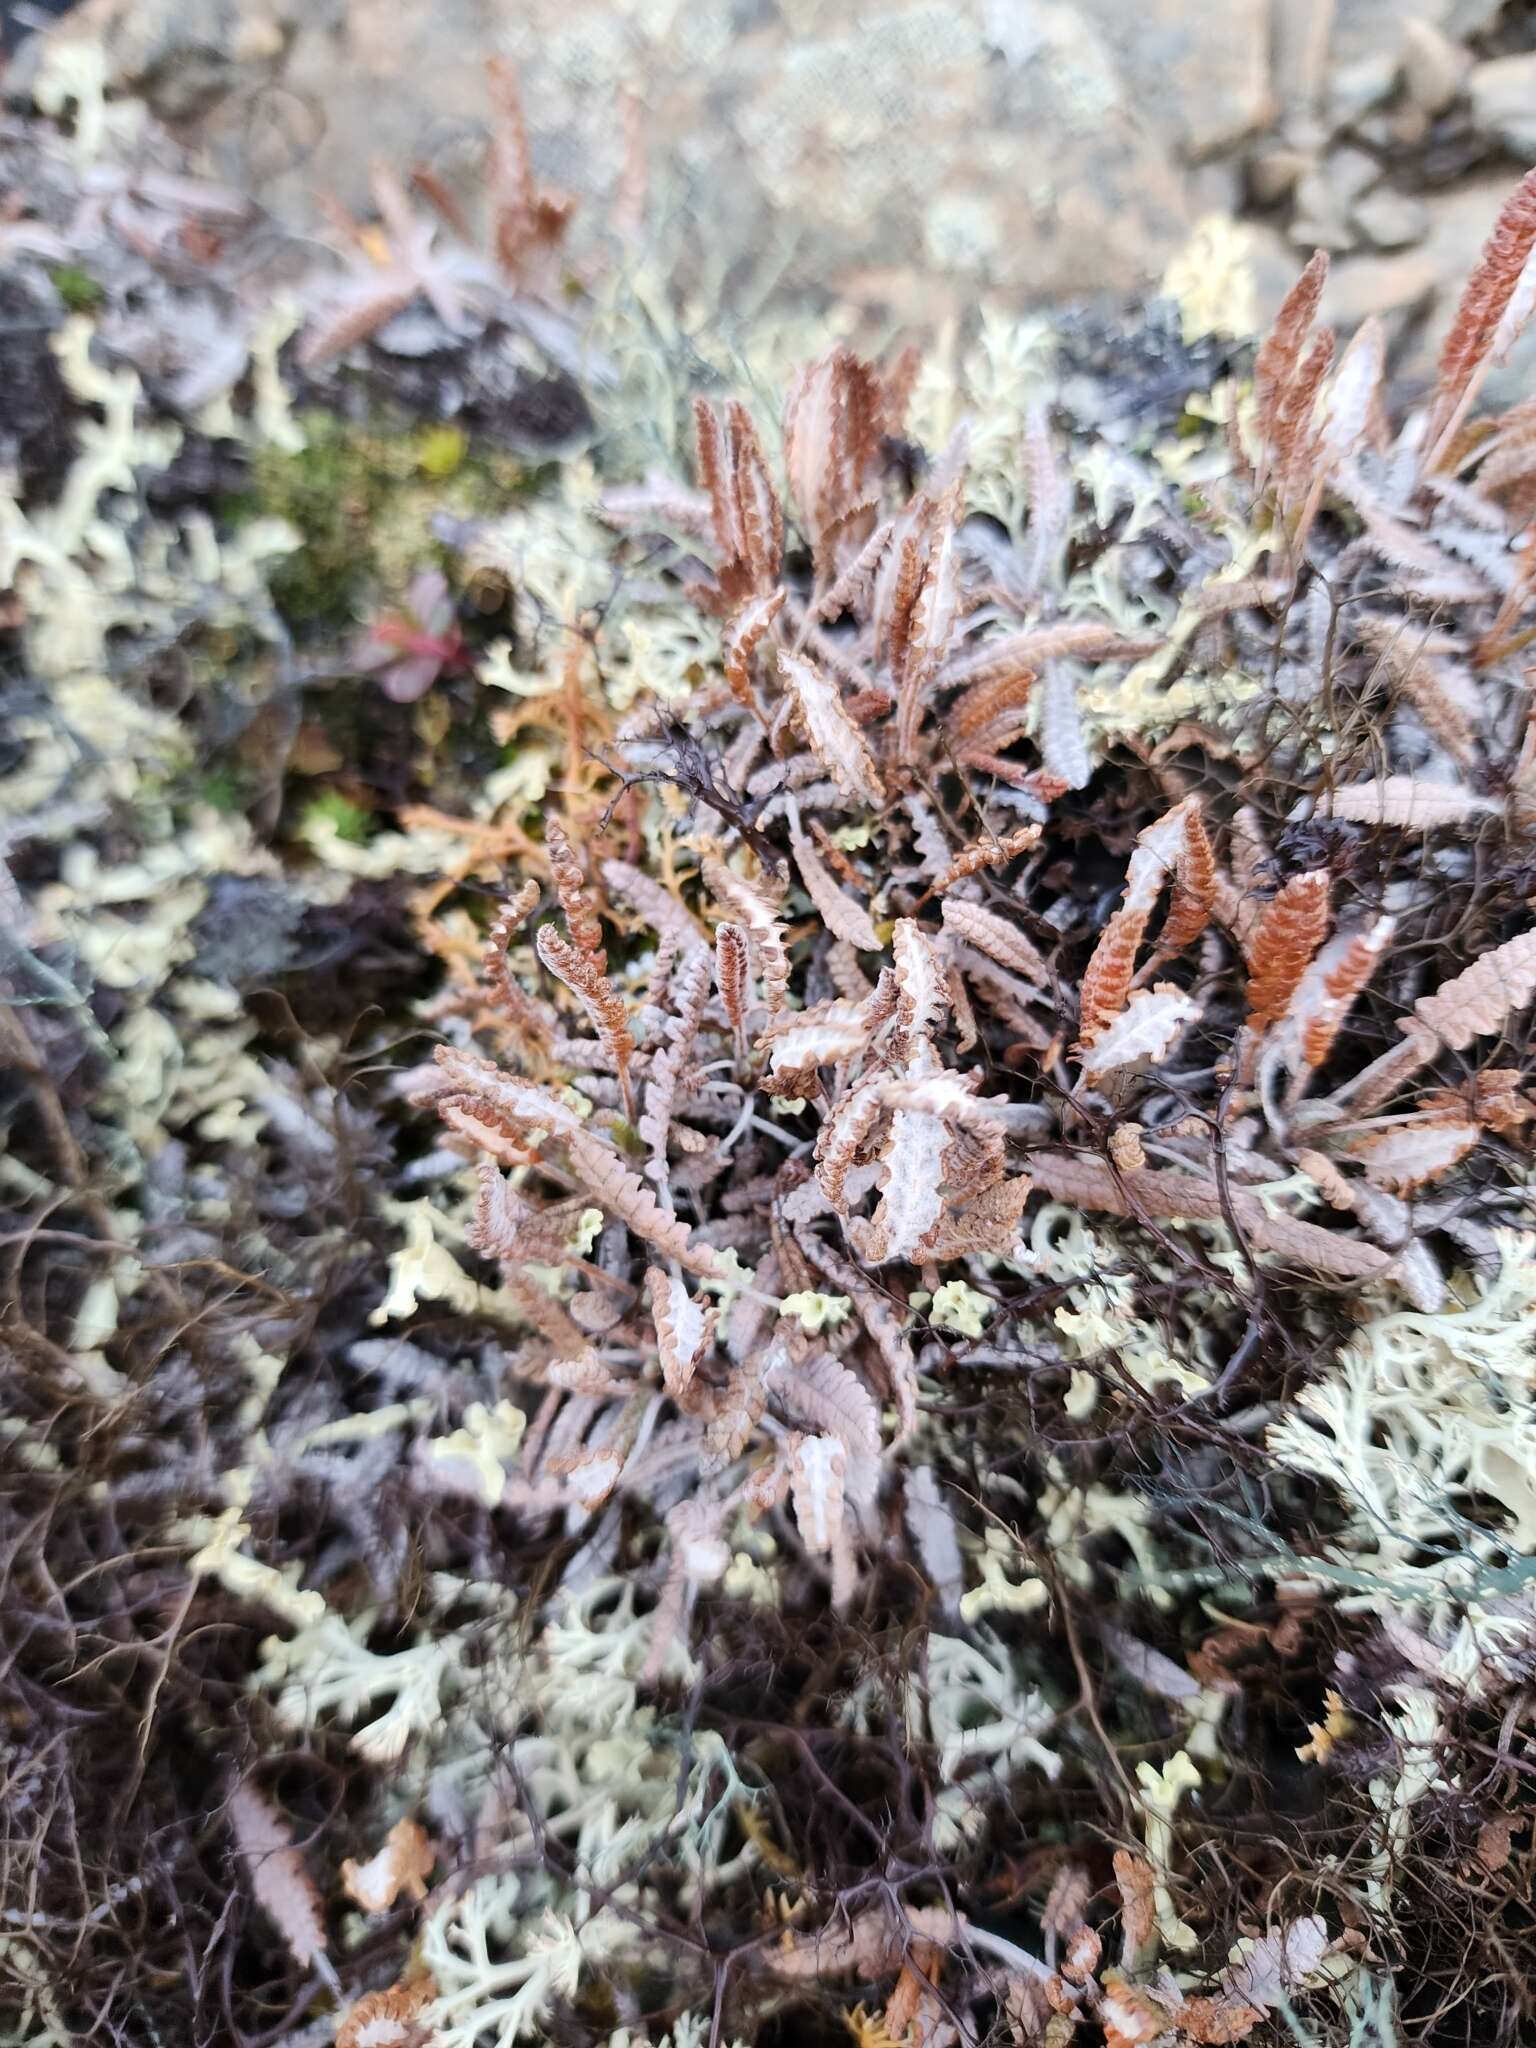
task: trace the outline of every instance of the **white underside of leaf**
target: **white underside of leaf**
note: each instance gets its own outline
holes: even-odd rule
[[[846,1457],[842,1443],[831,1435],[803,1437],[794,1451],[791,1467],[791,1486],[797,1522],[806,1547],[813,1553],[829,1553],[840,1528],[843,1510],[843,1479]]]
[[[1498,811],[1501,806],[1454,783],[1432,782],[1406,774],[1394,775],[1336,788],[1323,794],[1317,806],[1320,814],[1347,821],[1387,824],[1422,830],[1460,823]]]
[[[1123,1012],[1094,1035],[1083,1053],[1082,1068],[1083,1077],[1090,1080],[1140,1061],[1162,1059],[1198,1010],[1196,1000],[1174,987],[1143,989],[1132,996]]]
[[[795,697],[812,749],[847,796],[875,805],[884,801],[885,792],[860,729],[852,722],[843,706],[837,684],[808,661],[779,650],[780,672]]]
[[[1501,1030],[1511,1011],[1524,1005],[1536,989],[1536,932],[1525,932],[1483,955],[1466,970],[1428,996],[1420,997],[1414,1005],[1415,1016],[1455,1050],[1464,1050],[1475,1038]]]
[[[767,1037],[770,1073],[792,1072],[809,1065],[835,1064],[860,1052],[868,1042],[870,1031],[857,1005],[846,1005],[845,1014],[821,1016],[803,1024],[793,1023]]]
[[[1430,1124],[1406,1125],[1365,1135],[1350,1144],[1353,1155],[1361,1160],[1371,1180],[1395,1192],[1406,1193],[1448,1171],[1480,1141],[1480,1128],[1469,1120],[1449,1119]]]
[[[883,1233],[886,1260],[909,1256],[938,1222],[942,1209],[942,1162],[950,1136],[942,1119],[922,1111],[898,1110],[893,1116],[885,1154],[882,1201],[875,1220],[876,1230]]]

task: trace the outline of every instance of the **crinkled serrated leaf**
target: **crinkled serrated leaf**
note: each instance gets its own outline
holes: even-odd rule
[[[1200,1008],[1195,999],[1172,985],[1162,984],[1133,993],[1123,1011],[1090,1037],[1081,1054],[1083,1078],[1093,1080],[1135,1064],[1162,1060]]]

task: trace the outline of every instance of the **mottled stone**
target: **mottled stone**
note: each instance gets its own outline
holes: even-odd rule
[[[1154,285],[1204,213],[1296,198],[1296,237],[1342,250],[1362,231],[1389,245],[1413,224],[1390,194],[1356,226],[1369,161],[1346,149],[1322,160],[1332,85],[1342,62],[1345,99],[1370,98],[1405,60],[1400,0],[1137,0],[810,0],[86,0],[80,17],[105,40],[114,68],[206,146],[212,170],[251,189],[286,225],[312,230],[324,194],[366,213],[372,163],[429,164],[473,214],[482,197],[488,109],[482,61],[499,51],[520,73],[537,173],[578,200],[572,247],[578,268],[612,260],[612,203],[625,175],[624,100],[642,98],[653,212],[663,223],[660,260],[702,305],[840,297],[871,319],[928,326],[993,291],[1021,304],[1099,295],[1124,298]],[[1287,128],[1243,168],[1231,146],[1266,129],[1283,94]],[[1435,29],[1452,0],[1414,0],[1414,13]],[[1351,86],[1348,65],[1375,72]]]
[[[1333,265],[1320,309],[1322,319],[1348,334],[1368,316],[1404,316],[1434,302],[1443,282],[1433,256],[1419,252],[1393,256],[1361,255]]]
[[[428,163],[472,210],[480,192],[487,129],[483,58],[496,51],[512,59],[521,77],[537,171],[577,197],[576,252],[601,239],[625,165],[623,99],[642,95],[653,195],[684,283],[751,299],[763,286],[939,305],[985,285],[1040,297],[1137,292],[1156,280],[1211,197],[1186,177],[1177,156],[1198,157],[1265,118],[1268,0],[1232,0],[1216,34],[1191,29],[1189,9],[1173,0],[1130,11],[1109,0],[851,0],[836,10],[805,0],[285,0],[86,0],[122,80],[172,95],[169,110],[205,143],[214,167],[299,228],[315,224],[317,194],[367,211],[371,163]]]
[[[1335,67],[1346,67],[1360,61],[1384,56],[1395,64],[1401,53],[1402,34],[1407,19],[1418,18],[1455,35],[1463,32],[1449,27],[1448,19],[1456,0],[1335,0],[1330,38],[1331,61]]]
[[[1249,191],[1255,204],[1261,206],[1275,205],[1293,193],[1299,182],[1315,168],[1317,160],[1316,152],[1294,148],[1284,143],[1275,143],[1257,150],[1250,162],[1248,174]]]
[[[1188,0],[1079,0],[1079,12],[1095,23],[1106,38],[1145,115],[1185,158],[1196,162],[1249,138],[1273,119],[1276,104],[1270,64],[1272,0],[1224,0],[1220,6],[1191,5]]]
[[[1403,32],[1403,82],[1413,103],[1431,116],[1441,115],[1452,106],[1462,90],[1470,68],[1469,54],[1433,24],[1415,17],[1405,24]]]
[[[1511,154],[1527,161],[1536,156],[1536,51],[1488,60],[1474,66],[1469,74],[1468,87],[1474,123],[1485,134],[1498,140]]]
[[[1359,201],[1353,209],[1353,221],[1366,241],[1379,250],[1394,250],[1409,247],[1423,239],[1429,225],[1429,210],[1422,202],[1410,196],[1389,190],[1379,190]]]
[[[1346,147],[1334,151],[1301,179],[1296,189],[1296,214],[1291,227],[1291,238],[1296,247],[1341,251],[1352,247],[1357,239],[1353,223],[1355,206],[1380,176],[1379,164],[1366,152]]]
[[[1411,251],[1398,254],[1358,254],[1337,261],[1331,271],[1319,310],[1322,318],[1347,333],[1369,314],[1383,315],[1392,334],[1404,338],[1394,357],[1395,374],[1407,385],[1423,388],[1433,381],[1438,352],[1469,274],[1513,182],[1509,174],[1480,176],[1427,202],[1424,240]],[[1508,362],[1491,373],[1484,393],[1492,406],[1506,405],[1528,395],[1536,365],[1535,326],[1519,341]],[[1272,292],[1260,294],[1267,313],[1273,310]]]
[[[1335,126],[1348,127],[1390,98],[1398,83],[1399,61],[1395,46],[1388,44],[1335,68],[1329,83],[1329,104]]]

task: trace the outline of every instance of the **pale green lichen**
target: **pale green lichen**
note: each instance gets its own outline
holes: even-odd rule
[[[1178,1954],[1188,1954],[1200,1945],[1196,1931],[1177,1915],[1169,1883],[1175,1846],[1174,1821],[1183,1793],[1198,1790],[1202,1776],[1187,1751],[1180,1750],[1161,1768],[1143,1760],[1136,1767],[1136,1779],[1140,1792],[1147,1857],[1154,1873],[1153,1901],[1158,1931],[1164,1944]]]
[[[933,1326],[973,1338],[981,1336],[987,1319],[994,1309],[993,1301],[961,1279],[954,1279],[941,1284],[933,1296],[929,1319]]]
[[[964,1594],[960,1602],[961,1617],[970,1624],[989,1612],[1033,1613],[1048,1604],[1049,1590],[1044,1581],[1031,1573],[1019,1579],[1012,1574],[1027,1569],[1027,1562],[1016,1543],[997,1525],[988,1525],[977,1561],[982,1582]]]
[[[387,1295],[368,1316],[374,1326],[411,1317],[422,1300],[445,1302],[462,1314],[485,1314],[505,1318],[516,1313],[495,1288],[488,1288],[467,1275],[441,1238],[458,1235],[454,1222],[435,1202],[423,1199],[393,1205],[404,1230],[404,1242],[391,1254]]]
[[[425,1446],[427,1457],[458,1485],[464,1483],[490,1507],[498,1506],[507,1483],[507,1470],[526,1429],[526,1415],[504,1399],[489,1407],[477,1401],[467,1406],[461,1426],[445,1436],[430,1439]]]
[[[1367,1296],[1370,1312],[1325,1374],[1300,1391],[1294,1409],[1270,1426],[1267,1448],[1282,1465],[1328,1481],[1350,1509],[1350,1528],[1332,1551],[1351,1606],[1374,1607],[1419,1663],[1443,1682],[1476,1690],[1508,1665],[1529,1626],[1533,1585],[1522,1571],[1501,1568],[1504,1558],[1526,1556],[1536,1544],[1536,1234],[1502,1229],[1493,1234],[1500,1264],[1491,1279],[1459,1278],[1456,1299],[1437,1312],[1396,1308],[1381,1295]]]
[[[1178,305],[1184,341],[1192,343],[1210,335],[1240,341],[1258,331],[1257,306],[1252,260],[1253,233],[1224,213],[1212,213],[1197,221],[1186,244],[1169,262],[1162,281],[1163,293]]]
[[[823,1294],[812,1291],[802,1291],[783,1297],[779,1305],[780,1315],[796,1318],[805,1331],[814,1335],[827,1328],[837,1328],[852,1313],[852,1302],[848,1297]]]

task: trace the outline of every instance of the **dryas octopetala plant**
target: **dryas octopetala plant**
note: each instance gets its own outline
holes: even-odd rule
[[[544,873],[529,873],[494,925],[485,958],[499,1060],[446,1044],[420,1093],[484,1164],[474,1235],[530,1329],[513,1371],[543,1391],[502,1498],[530,1514],[640,1497],[662,1511],[672,1546],[658,1644],[677,1626],[692,1590],[726,1572],[732,1519],[782,1509],[843,1599],[880,1531],[883,1462],[921,1423],[924,1375],[950,1369],[945,1328],[1007,1344],[1031,1202],[1120,1216],[1226,1289],[1215,1329],[1221,1394],[1253,1371],[1263,1290],[1276,1274],[1398,1287],[1423,1310],[1444,1297],[1438,1241],[1492,1264],[1531,1100],[1500,1036],[1536,987],[1536,943],[1514,889],[1483,886],[1490,859],[1519,863],[1536,782],[1520,650],[1533,551],[1518,545],[1536,470],[1528,408],[1469,425],[1470,401],[1530,312],[1536,173],[1512,196],[1464,298],[1428,408],[1388,425],[1380,331],[1368,321],[1340,357],[1314,323],[1327,260],[1310,263],[1257,357],[1251,397],[1226,407],[1232,460],[1161,537],[1161,571],[1183,579],[1173,623],[1140,633],[1088,612],[1081,589],[1114,537],[1076,514],[1078,485],[1041,411],[1028,430],[1030,521],[1020,536],[968,508],[964,425],[910,478],[901,440],[915,363],[883,370],[841,346],[802,372],[784,408],[782,479],[745,404],[696,402],[697,491],[641,486],[611,500],[621,551],[718,622],[719,664],[684,704],[638,712],[618,737],[613,835],[547,823]],[[1144,818],[1121,807],[1119,878],[1085,887],[1083,799],[1104,752],[1079,697],[1154,705],[1197,667],[1233,680],[1225,715],[1164,717],[1159,744],[1120,742]],[[575,1291],[551,1294],[526,1268],[565,1262]],[[570,1256],[578,1218],[595,1208],[596,1244]]]

